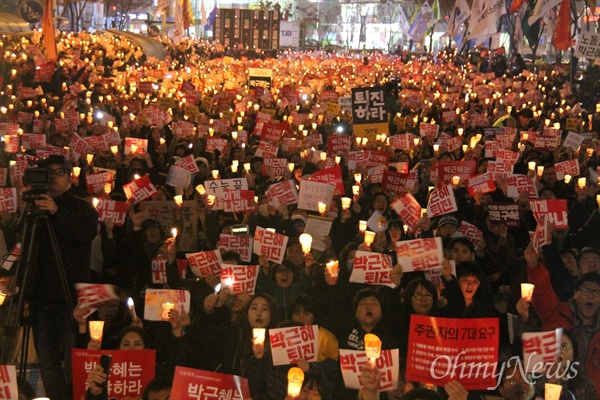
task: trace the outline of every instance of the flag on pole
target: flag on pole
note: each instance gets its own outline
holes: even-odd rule
[[[208,17],[208,21],[206,25],[204,25],[204,30],[206,31],[211,30],[212,27],[216,18],[217,12],[217,7],[215,6],[211,12]]]
[[[405,14],[401,6],[400,5],[399,12],[399,22],[400,30],[407,35],[410,29],[410,24],[407,19]]]
[[[425,1],[419,10],[414,19],[408,33],[409,36],[416,40],[423,36],[429,28],[435,24],[436,22],[433,11],[427,1]]]
[[[461,25],[467,19],[471,12],[471,11],[466,0],[456,0],[454,7],[451,13],[450,18],[448,23],[447,32],[450,37],[454,37]]]
[[[545,16],[551,9],[561,3],[562,0],[537,0],[537,2],[531,16],[528,19],[528,23],[530,26],[538,20]]]
[[[539,39],[539,35],[541,27],[541,22],[542,21],[538,20],[531,25],[528,24],[528,19],[532,14],[534,6],[534,0],[529,0],[529,3],[527,7],[522,7],[521,10],[525,10],[524,14],[522,19],[517,18],[517,23],[521,24],[522,31],[530,46],[531,47],[538,43]],[[521,13],[518,14],[521,15]]]
[[[44,10],[43,14],[42,23],[43,41],[46,52],[46,60],[49,62],[56,62],[57,58],[57,53],[55,33],[55,29],[53,11],[53,0],[45,0],[44,5]]]
[[[182,0],[182,6],[183,24],[184,30],[186,30],[191,26],[195,24],[191,2],[190,0]]]
[[[509,12],[511,14],[517,12],[523,5],[527,3],[527,0],[513,0],[510,7]]]
[[[554,32],[553,43],[556,48],[565,51],[569,49],[571,45],[571,28],[570,30],[571,23],[570,0],[563,0],[560,6],[557,21],[556,27]]]
[[[184,35],[184,23],[183,8],[182,1],[177,0],[174,5],[174,15],[173,38],[173,42],[178,45]]]
[[[471,38],[476,40],[476,44],[482,43],[492,35],[497,33],[497,28],[500,18],[507,13],[505,2],[505,0],[495,0],[492,2],[485,0],[474,0],[472,9],[471,10],[471,16],[468,30]]]
[[[200,4],[201,10],[201,25],[204,26],[207,24],[207,16],[205,4],[204,0],[201,0],[201,6]]]

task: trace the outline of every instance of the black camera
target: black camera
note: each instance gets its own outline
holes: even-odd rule
[[[27,168],[24,172],[23,181],[24,185],[30,187],[30,190],[23,192],[22,197],[23,201],[32,203],[39,199],[41,195],[49,193],[51,178],[49,169],[45,168]]]

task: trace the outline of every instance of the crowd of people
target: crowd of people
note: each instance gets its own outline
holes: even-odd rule
[[[253,399],[287,399],[287,366],[274,366],[268,346],[253,341],[253,329],[319,324],[319,362],[298,362],[306,374],[301,399],[406,398],[442,395],[454,400],[494,393],[508,399],[544,398],[544,381],[505,371],[495,392],[467,391],[458,379],[438,388],[404,379],[411,315],[470,319],[491,317],[500,319],[499,363],[523,354],[519,339],[509,342],[505,324],[507,312],[518,315],[517,333],[563,329],[558,366],[565,370],[576,361],[576,376],[549,379],[563,387],[563,399],[597,399],[600,392],[600,241],[598,182],[600,112],[595,65],[574,75],[551,68],[530,71],[522,64],[485,73],[450,50],[429,58],[345,54],[287,51],[268,59],[259,52],[233,51],[213,43],[199,41],[168,45],[165,61],[149,57],[136,44],[117,36],[64,33],[58,37],[58,60],[48,63],[37,33],[30,37],[3,37],[0,46],[0,128],[5,146],[0,158],[5,187],[18,189],[18,210],[0,213],[6,254],[23,238],[20,217],[34,206],[46,213],[57,237],[73,302],[77,301],[73,284],[84,282],[112,284],[122,301],[92,311],[78,305],[72,310],[56,289],[61,286],[47,233],[41,232],[37,269],[25,295],[30,302],[34,337],[46,394],[52,399],[69,398],[70,350],[76,348],[131,350],[153,348],[157,355],[156,399],[164,399],[176,365],[247,377]],[[180,276],[177,260],[185,259],[185,253],[219,249],[219,236],[245,224],[251,237],[257,227],[274,229],[290,238],[281,264],[255,253],[246,263],[236,251],[221,251],[225,264],[260,265],[256,293],[235,295],[227,286],[215,291],[220,276]],[[433,188],[451,184],[457,210],[432,217],[425,213],[409,228],[392,206],[403,194],[384,191],[380,175],[369,165],[351,164],[350,153],[369,150],[388,153],[388,170],[404,174],[417,170],[417,181],[407,191],[426,209]],[[339,349],[364,350],[366,333],[375,333],[381,340],[383,349],[400,349],[400,383],[397,391],[378,394],[381,372],[368,363],[361,372],[362,391],[346,390],[339,367]],[[186,249],[122,189],[130,182],[146,175],[158,191],[149,201],[193,201],[198,233]],[[317,171],[339,165],[344,186],[322,212],[271,203],[267,191],[274,184],[289,180],[297,187]],[[351,107],[337,102],[363,87],[383,87],[389,123],[385,133],[365,139],[356,135]],[[441,236],[444,252],[440,281],[432,282],[421,272],[411,272],[396,260],[396,242]],[[467,178],[443,182],[436,165],[446,161],[476,161],[474,176],[488,173],[488,165],[495,162],[491,143],[516,155],[504,174],[495,166],[493,189],[470,192]],[[254,211],[239,213],[214,209],[214,199],[196,188],[209,186],[212,179],[243,179],[256,196]],[[173,309],[167,323],[143,320],[144,292],[152,288],[186,289],[192,294],[190,314]],[[550,226],[550,241],[537,249],[529,238],[539,223],[530,208],[532,199],[567,199],[568,226]],[[377,252],[391,257],[393,287],[350,282],[356,251]],[[321,249],[305,253],[299,239],[311,214],[334,221]],[[289,168],[275,175],[261,152],[261,129],[275,123],[282,133],[270,158],[286,158]],[[22,178],[26,168],[41,167],[50,169],[50,190],[27,202],[20,198],[29,188]],[[93,198],[128,202],[128,214],[124,223],[98,219]],[[184,186],[169,185],[172,166],[191,154],[196,169]],[[498,203],[518,204],[518,224],[508,225],[491,217],[490,205]],[[99,365],[88,375],[88,398],[106,398],[106,373]],[[533,191],[510,194],[506,184],[509,173],[530,177]],[[248,68],[268,69],[273,74],[266,86],[250,86]],[[366,242],[358,221],[369,221],[376,212],[380,229],[372,242]],[[576,160],[580,171],[569,180],[557,178],[556,163]],[[103,342],[91,341],[86,321],[91,318],[105,320]],[[158,257],[166,258],[166,283],[153,283],[151,264]],[[110,187],[86,185],[86,176],[109,170]],[[328,149],[328,137],[351,136],[347,149],[335,153]],[[556,145],[542,146],[530,136],[547,134],[549,127],[560,133]],[[459,228],[464,220],[482,232],[478,240],[462,235]],[[421,134],[420,123],[439,124],[439,139]],[[570,131],[585,138],[578,148],[562,146]],[[521,282],[536,285],[531,298],[521,296]],[[126,144],[126,138],[147,139],[145,150]],[[212,136],[226,140],[219,149],[206,145]],[[125,302],[133,297],[139,317],[134,316]],[[413,133],[403,146],[390,138]],[[44,135],[41,143],[24,139],[31,133]],[[331,260],[338,260],[338,274],[325,267]],[[181,228],[183,216],[175,215],[171,225]],[[351,207],[342,206],[341,197],[351,198]],[[182,122],[190,123],[190,130],[173,127]],[[102,135],[104,142],[88,140]],[[2,290],[11,295],[9,283]]]

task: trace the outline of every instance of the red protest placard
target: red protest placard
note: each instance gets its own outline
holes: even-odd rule
[[[267,229],[260,227],[256,227],[254,238],[253,252],[258,255],[265,255],[269,260],[279,264],[282,262],[287,244],[289,238],[287,236],[280,234],[269,228]]]
[[[452,189],[452,185],[444,185],[437,188],[432,191],[429,198],[427,210],[428,217],[435,217],[440,215],[450,213],[458,210],[455,197]]]
[[[35,79],[34,77],[35,82],[50,82],[52,79],[52,77],[56,70],[56,66],[54,62],[50,62],[37,66],[35,73]]]
[[[505,203],[497,202],[495,203],[490,203],[488,206],[490,219],[495,222],[499,222],[509,227],[520,227],[519,205],[514,203]]]
[[[384,192],[388,193],[392,193],[398,195],[403,195],[412,192],[415,188],[418,183],[418,171],[410,171],[406,174],[399,173],[388,170],[384,170],[382,180],[382,188]]]
[[[471,176],[475,175],[476,171],[476,161],[473,160],[469,161],[441,161],[437,163],[438,169],[438,174],[440,181],[446,184],[451,183],[453,176],[459,176],[462,181],[467,181]]]
[[[224,212],[253,212],[255,209],[255,205],[254,200],[255,192],[252,190],[239,190],[235,191],[231,190],[224,190],[223,193],[224,195],[222,200],[223,208]]]
[[[186,258],[193,273],[198,277],[212,277],[221,273],[221,268],[222,260],[220,251],[217,250],[208,251],[195,253],[186,253]]]
[[[361,385],[359,379],[364,364],[369,361],[364,350],[350,350],[340,349],[340,353],[339,360],[344,382],[346,388],[361,390]],[[381,371],[382,375],[380,386],[380,391],[397,390],[398,382],[398,377],[400,368],[399,353],[398,349],[392,349],[390,350],[382,350],[379,357],[375,361],[376,368]]]
[[[421,217],[421,206],[411,193],[409,193],[394,201],[391,206],[398,215],[403,222],[408,226],[410,230],[414,230],[416,227]]]
[[[342,134],[334,134],[327,137],[327,153],[328,157],[332,157],[335,155],[340,155],[347,154],[351,149],[352,141],[352,137],[348,135]]]
[[[108,284],[95,284],[77,283],[76,287],[78,303],[81,307],[88,307],[97,308],[101,305],[120,300],[118,296],[115,292],[113,286]]]
[[[437,268],[441,268],[444,254],[442,242],[440,236],[435,238],[425,238],[396,242],[397,262],[402,265],[402,269],[406,272],[411,271],[428,270]]]
[[[361,251],[357,251],[354,258],[354,265],[350,279],[351,282],[363,283],[373,285],[384,285],[394,288],[395,286],[391,280],[392,264],[389,256],[379,253]]]
[[[556,163],[555,168],[556,176],[558,180],[563,180],[566,174],[572,176],[570,177],[575,177],[580,175],[580,170],[579,163],[578,159],[575,159]]]
[[[343,184],[341,170],[339,166],[334,166],[334,167],[322,169],[312,174],[309,180],[314,181],[320,182],[327,183],[336,187],[336,193],[344,193],[344,186]]]
[[[318,325],[304,325],[285,328],[273,329],[269,329],[269,335],[273,365],[286,365],[295,364],[300,360],[304,360],[310,362],[316,362],[318,354]]]
[[[562,327],[553,331],[539,332],[522,332],[523,358],[525,361],[526,372],[543,371],[555,364],[559,359],[562,331]],[[540,368],[541,364],[545,367]]]
[[[245,292],[246,293],[251,296],[255,293],[257,279],[260,268],[258,265],[252,265],[248,266],[244,265],[235,265],[222,263],[221,268],[221,283],[222,287],[229,287],[233,293],[237,295]]]
[[[241,236],[239,235],[221,234],[218,245],[218,249],[232,250],[238,253],[244,262],[250,262],[252,254],[253,240],[252,236],[248,235]]]
[[[16,188],[2,188],[0,191],[0,211],[12,213],[17,211],[17,192]]]
[[[199,170],[198,165],[197,165],[193,154],[188,155],[188,156],[181,158],[175,162],[176,166],[188,171],[192,173],[196,173],[200,171]]]
[[[86,175],[86,180],[87,192],[91,194],[94,193],[104,193],[105,184],[109,183],[112,187],[113,177],[111,173],[107,172],[100,172],[102,173],[90,174]]]
[[[86,397],[87,377],[99,362],[102,354],[106,354],[112,357],[111,365],[107,387],[108,393],[108,398],[120,400],[141,398],[144,388],[155,376],[156,350],[100,350],[72,349],[73,398],[82,400]]]
[[[143,201],[152,197],[157,193],[157,189],[155,187],[152,183],[148,175],[145,175],[137,179],[124,185],[123,189],[128,200],[133,198],[135,203]]]
[[[262,130],[261,135],[261,141],[265,141],[276,146],[282,141],[282,135],[283,131],[282,124],[277,124],[265,123]]]
[[[293,204],[298,202],[298,193],[296,189],[295,181],[291,180],[288,180],[283,182],[277,183],[269,187],[266,193],[268,205],[270,203],[273,207],[277,208],[281,205],[286,205]]]
[[[483,193],[487,193],[496,191],[496,186],[490,172],[486,172],[486,173],[470,177],[468,183],[468,191],[472,197],[476,192]]]
[[[251,398],[247,379],[238,376],[200,370],[177,366],[175,371],[171,393],[171,399],[176,400],[202,400],[215,399],[242,400]]]
[[[461,225],[459,227],[457,231],[460,235],[467,237],[475,246],[483,239],[483,235],[482,231],[477,228],[476,226],[465,221],[461,221]]]
[[[123,226],[126,218],[129,206],[126,202],[121,202],[108,199],[99,199],[98,204],[96,208],[98,212],[98,220],[101,221],[112,220],[115,226]]]
[[[535,218],[539,223],[541,215],[545,215],[548,223],[554,224],[555,228],[564,229],[568,228],[567,199],[561,199],[533,200],[530,200],[531,210]]]
[[[499,322],[497,318],[478,318],[470,319],[467,325],[463,319],[427,317],[413,314],[411,319],[407,360],[406,380],[441,385],[453,380],[460,379],[461,384],[468,390],[493,389],[496,385],[496,368],[498,357],[499,329]]]
[[[16,373],[16,367],[13,365],[0,365],[0,399],[13,400],[18,400],[19,396],[18,389]]]

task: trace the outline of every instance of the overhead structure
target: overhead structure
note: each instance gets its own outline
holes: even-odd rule
[[[162,42],[147,36],[131,32],[109,29],[104,31],[113,35],[125,38],[129,40],[136,45],[140,47],[147,57],[154,57],[160,60],[164,60],[168,54]]]
[[[0,35],[31,35],[33,31],[30,26],[26,21],[15,15],[4,13],[0,13]]]

